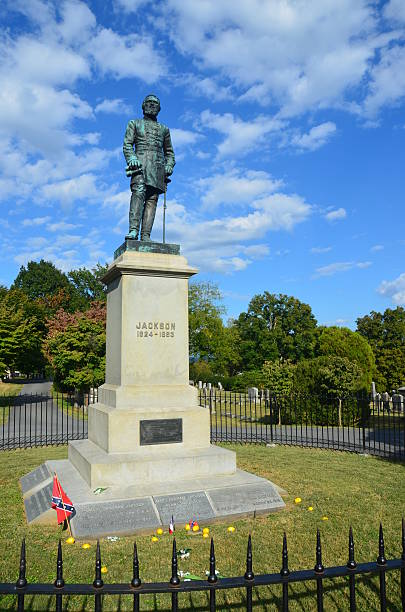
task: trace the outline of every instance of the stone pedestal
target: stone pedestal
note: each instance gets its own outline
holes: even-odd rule
[[[27,518],[31,522],[49,519],[49,512],[43,512],[43,500],[49,493],[49,470],[56,469],[76,508],[77,515],[71,520],[72,532],[79,537],[96,537],[110,533],[128,533],[149,530],[165,523],[172,513],[176,520],[197,517],[209,521],[256,512],[269,512],[283,507],[284,503],[272,483],[236,469],[236,453],[210,444],[210,415],[208,410],[199,406],[197,390],[189,385],[188,355],[188,279],[198,271],[189,266],[185,258],[175,253],[175,245],[147,246],[127,240],[117,251],[117,256],[104,277],[107,289],[106,381],[98,391],[98,403],[88,407],[88,439],[69,442],[69,461],[47,462],[31,478],[28,474],[22,482]],[[99,486],[108,492],[98,497],[94,492]],[[128,524],[128,508],[137,508],[131,519]]]
[[[124,479],[128,485],[150,483],[151,488],[166,473],[173,480],[221,474],[232,474],[236,471],[235,453],[210,446],[210,419],[208,409],[198,406],[198,392],[188,384],[188,278],[198,271],[189,266],[185,258],[179,255],[131,251],[123,252],[111,265],[104,279],[107,285],[107,315],[106,382],[99,389],[99,403],[89,407],[88,439],[69,443],[69,459],[90,487],[113,486]]]

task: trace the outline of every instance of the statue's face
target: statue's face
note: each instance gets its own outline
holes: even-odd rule
[[[156,117],[158,114],[160,110],[160,104],[159,100],[155,97],[150,96],[152,97],[147,97],[144,101],[142,106],[144,114],[149,116]]]

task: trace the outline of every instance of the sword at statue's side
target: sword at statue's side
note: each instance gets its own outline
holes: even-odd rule
[[[167,199],[167,185],[172,181],[167,177],[165,177],[165,184],[164,197],[163,216],[163,244],[165,244],[165,224],[166,219]]]

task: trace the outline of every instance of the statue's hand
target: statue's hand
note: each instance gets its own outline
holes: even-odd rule
[[[136,156],[131,156],[128,161],[128,166],[132,168],[138,169],[142,168],[142,164],[141,163]]]
[[[169,166],[168,165],[165,169],[165,175],[167,176],[171,176],[173,172],[173,168],[172,168]]]

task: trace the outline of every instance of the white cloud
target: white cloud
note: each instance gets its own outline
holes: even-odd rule
[[[103,28],[93,37],[89,41],[86,48],[97,64],[99,71],[105,75],[111,75],[117,79],[138,77],[147,83],[153,83],[165,73],[165,63],[155,49],[151,37],[135,34],[121,35],[110,29]]]
[[[304,134],[294,136],[292,139],[291,144],[301,149],[311,150],[312,151],[317,149],[324,145],[336,131],[336,127],[335,123],[328,121],[311,128],[309,132]]]
[[[395,30],[379,35],[379,14],[375,4],[366,0],[301,0],[295,3],[282,0],[221,0],[210,0],[187,2],[180,0],[168,0],[170,29],[173,42],[184,55],[196,58],[206,70],[217,71],[241,92],[241,98],[265,104],[271,103],[279,105],[283,116],[291,116],[329,106],[341,105],[344,101],[356,99],[360,93],[355,88],[360,86],[367,92],[369,69],[377,51],[392,40],[399,40],[402,34]],[[403,0],[397,0],[385,8],[386,15],[403,16],[398,6]]]
[[[372,247],[371,247],[370,251],[372,252],[376,252],[384,250],[384,246],[380,244],[377,244]]]
[[[27,218],[23,220],[22,224],[24,227],[29,226],[38,226],[43,225],[51,220],[51,216],[44,216],[46,217]]]
[[[188,130],[177,128],[170,128],[170,132],[173,145],[173,149],[185,147],[194,144],[200,137],[201,139],[201,134]]]
[[[401,305],[405,305],[405,273],[401,273],[397,278],[392,281],[383,281],[376,291],[382,295],[391,298],[394,304]]]
[[[101,103],[97,104],[94,110],[97,113],[106,113],[127,115],[132,114],[133,110],[131,106],[125,103],[125,101],[121,99],[104,99]]]
[[[102,190],[97,187],[95,174],[83,174],[81,176],[45,185],[41,190],[41,195],[47,200],[55,200],[67,205],[71,205],[75,200],[90,199],[98,198]]]
[[[274,118],[263,116],[258,116],[252,121],[245,121],[229,113],[222,115],[212,113],[208,110],[204,110],[201,114],[201,121],[202,125],[225,135],[225,139],[217,147],[219,158],[241,156],[262,144],[268,142],[269,133],[280,130],[283,126],[284,122]]]
[[[60,222],[51,223],[47,225],[47,229],[52,232],[64,232],[69,231],[78,227],[80,227],[76,224],[70,223],[64,221],[60,221]]]
[[[360,112],[371,118],[375,117],[383,106],[392,106],[398,103],[405,95],[405,47],[396,45],[391,47],[383,49],[381,53],[381,59],[379,63],[370,69],[370,81],[369,92],[362,105]]]
[[[272,179],[268,173],[263,171],[245,170],[240,170],[234,169],[222,174],[216,174],[208,178],[203,178],[198,181],[198,186],[203,195],[201,201],[204,207],[213,209],[221,204],[233,204],[250,203],[256,198],[265,194],[269,194],[282,187],[282,181]]]
[[[309,251],[313,254],[320,254],[330,252],[332,249],[331,245],[327,247],[312,247]]]
[[[338,262],[332,263],[328,265],[320,267],[316,269],[316,277],[325,276],[331,276],[337,273],[346,272],[356,268],[361,269],[365,269],[371,266],[372,262],[367,261],[361,262],[355,262],[351,261],[349,262]]]
[[[114,4],[116,5],[118,9],[122,9],[126,12],[130,13],[135,12],[137,12],[140,7],[142,7],[147,4],[150,0],[115,0]]]
[[[324,215],[325,219],[328,221],[332,222],[346,218],[347,214],[346,210],[343,207],[336,209],[329,212]]]
[[[401,0],[390,0],[384,7],[383,13],[385,18],[398,22],[405,23],[405,3]]]

